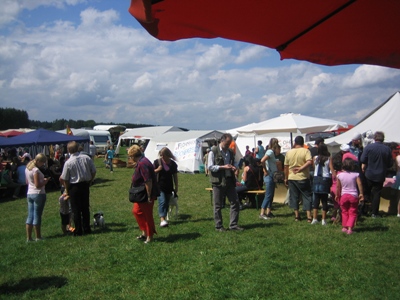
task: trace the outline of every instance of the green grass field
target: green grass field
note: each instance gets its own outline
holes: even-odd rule
[[[295,222],[292,211],[282,204],[274,204],[275,219],[265,221],[258,218],[259,211],[252,209],[241,211],[239,224],[246,229],[242,232],[215,232],[209,193],[203,189],[209,186],[208,179],[203,175],[179,174],[180,188],[179,198],[180,214],[177,219],[171,219],[169,228],[160,228],[156,205],[154,211],[158,231],[154,243],[147,245],[136,240],[139,230],[131,211],[132,206],[127,199],[132,169],[115,169],[113,175],[105,169],[101,159],[95,159],[98,170],[97,180],[91,189],[91,212],[103,211],[107,227],[103,230],[96,228],[94,234],[82,237],[62,236],[58,208],[59,191],[49,192],[43,218],[42,230],[45,240],[41,242],[25,243],[26,200],[1,199],[0,238],[1,247],[0,280],[0,299],[248,299],[398,299],[400,294],[400,271],[399,244],[400,220],[393,216],[377,219],[362,218],[357,224],[356,233],[350,236],[341,233],[340,226],[312,226],[305,221]],[[224,226],[228,227],[229,207],[224,212]]]

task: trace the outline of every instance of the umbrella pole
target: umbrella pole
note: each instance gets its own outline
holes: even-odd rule
[[[290,141],[291,145],[290,143],[292,149],[293,147],[293,135],[291,131],[290,134]]]

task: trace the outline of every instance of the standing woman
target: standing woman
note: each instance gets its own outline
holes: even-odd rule
[[[167,227],[169,223],[165,220],[168,211],[170,199],[173,191],[177,196],[178,192],[178,186],[177,165],[175,161],[176,159],[168,147],[163,147],[159,153],[160,159],[155,160],[154,163],[155,172],[157,175],[157,181],[160,192],[159,202],[158,209],[160,220],[160,227]]]
[[[261,160],[261,162],[263,165],[264,175],[265,189],[266,189],[265,193],[265,197],[263,201],[261,206],[261,210],[259,218],[266,220],[274,217],[271,211],[272,204],[274,196],[275,190],[275,183],[273,177],[274,173],[278,171],[277,165],[277,161],[275,157],[275,152],[279,146],[277,138],[271,138],[269,144],[268,148],[264,156]]]
[[[43,239],[41,233],[41,219],[46,200],[45,186],[48,182],[49,178],[44,178],[43,173],[38,169],[45,164],[47,160],[45,155],[43,153],[39,153],[34,160],[30,161],[27,166],[25,172],[26,177],[26,181],[28,185],[27,197],[28,207],[28,216],[26,222],[26,226],[27,242],[33,241],[32,236],[32,230],[34,227],[37,242]]]
[[[139,240],[145,240],[144,243],[149,243],[153,240],[153,236],[156,232],[153,215],[153,210],[154,202],[159,194],[153,164],[146,158],[138,145],[134,145],[128,149],[128,155],[136,163],[135,171],[132,177],[132,185],[136,187],[138,186],[145,185],[148,198],[147,202],[135,203],[133,205],[132,212],[136,219],[140,229],[143,232],[136,238]]]

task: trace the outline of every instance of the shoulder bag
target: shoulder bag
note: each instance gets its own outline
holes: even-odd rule
[[[140,185],[142,186],[134,187],[132,184],[129,190],[129,201],[132,203],[137,203],[146,202],[148,199],[148,197],[145,185]]]

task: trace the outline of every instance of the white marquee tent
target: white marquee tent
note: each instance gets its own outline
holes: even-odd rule
[[[118,154],[120,150],[121,145],[121,141],[126,140],[134,140],[132,139],[141,140],[151,140],[153,137],[161,135],[168,132],[183,132],[183,130],[177,127],[173,126],[152,126],[150,127],[143,127],[131,129],[126,129],[126,132],[119,137],[118,144],[116,148],[116,153]]]
[[[172,132],[167,132],[161,135],[152,138],[146,148],[145,152],[145,156],[152,162],[157,159],[159,151],[164,147],[168,147],[177,159],[178,170],[181,172],[187,172],[192,173],[200,171],[201,166],[203,166],[203,155],[206,149],[208,148],[221,138],[223,132],[218,131],[190,130],[192,131]]]
[[[393,142],[400,143],[400,132],[399,134],[400,122],[399,116],[400,108],[400,92],[397,92],[388,99],[369,114],[354,127],[342,134],[325,140],[326,143],[332,153],[338,152],[341,144],[349,143],[357,133],[364,135],[369,131],[375,132],[376,131],[383,131],[385,134],[385,142]]]
[[[305,136],[306,133],[333,130],[340,128],[347,128],[347,123],[334,120],[318,118],[298,114],[288,113],[286,114],[282,114],[278,117],[257,123],[250,124],[236,129],[238,136],[236,142],[240,150],[244,151],[246,145],[250,145],[250,149],[257,147],[257,140],[262,140],[265,147],[268,144],[270,139],[273,137],[277,138],[282,148],[282,152],[287,152],[291,147],[292,134]]]

